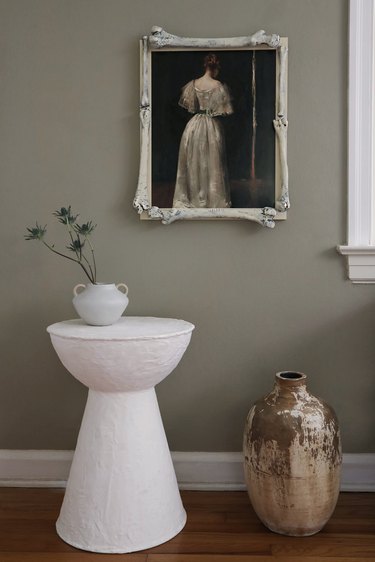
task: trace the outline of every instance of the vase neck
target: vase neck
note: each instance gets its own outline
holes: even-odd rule
[[[303,373],[292,371],[285,371],[275,374],[275,386],[283,393],[293,392],[294,393],[302,391],[302,392],[306,391],[307,376]]]
[[[116,286],[115,285],[114,283],[99,283],[99,282],[94,284],[90,283],[87,284],[88,287],[98,289],[112,289]]]

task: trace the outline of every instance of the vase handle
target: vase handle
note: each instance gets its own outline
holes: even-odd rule
[[[85,289],[86,287],[86,285],[82,284],[77,284],[73,289],[74,296],[77,296],[79,294],[78,289],[82,287]]]
[[[123,283],[120,283],[115,286],[117,287],[115,288],[120,289],[120,287],[124,288],[124,293],[127,297],[128,293],[128,289],[127,285]]]

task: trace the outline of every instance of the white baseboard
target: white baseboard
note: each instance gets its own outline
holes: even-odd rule
[[[172,457],[180,489],[185,490],[245,490],[242,453],[236,452],[172,452]]]
[[[343,454],[343,466],[341,482],[341,491],[366,492],[375,492],[375,454]]]
[[[19,487],[65,487],[69,472],[73,456],[73,451],[55,450],[0,450],[0,486]]]
[[[242,463],[242,452],[173,452],[172,456],[180,489],[187,490],[245,490]],[[0,450],[0,486],[19,487],[65,487],[74,451],[42,450]],[[344,454],[341,488],[342,491],[375,492],[375,454]]]

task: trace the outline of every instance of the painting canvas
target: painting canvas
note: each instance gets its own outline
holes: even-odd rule
[[[142,142],[140,176],[134,206],[147,218],[161,218],[165,224],[178,219],[230,218],[247,218],[268,226],[274,226],[274,218],[285,218],[289,204],[286,157],[286,65],[287,41],[276,36],[265,36],[263,31],[247,38],[196,40],[171,36],[158,28],[152,36],[144,38],[142,44],[142,75],[143,79],[141,103]]]
[[[152,60],[152,203],[161,208],[180,207],[212,207],[245,208],[275,206],[275,134],[273,124],[275,109],[276,51],[254,50],[227,51],[153,52]],[[211,62],[215,76],[211,88],[198,87],[210,70],[207,66]]]

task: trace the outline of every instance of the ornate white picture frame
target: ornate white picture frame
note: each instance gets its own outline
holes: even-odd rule
[[[289,202],[287,152],[287,83],[288,39],[260,31],[249,36],[220,39],[188,38],[171,35],[159,27],[153,27],[151,35],[141,39],[141,98],[140,109],[141,131],[141,152],[138,185],[133,204],[142,219],[160,219],[164,225],[182,219],[196,220],[205,219],[250,220],[270,228],[275,227],[275,220],[285,220]],[[219,191],[222,183],[227,196],[220,195],[215,199],[203,194],[198,205],[198,189],[194,196],[184,192],[186,175],[192,172],[188,169],[194,158],[199,160],[193,173],[201,177],[200,165],[215,167],[211,170],[216,176],[212,183]],[[204,147],[193,156],[184,153],[186,141],[180,140],[193,132],[202,135],[202,122],[214,141],[219,143],[219,158],[210,154],[216,148],[207,147],[199,137],[196,146]],[[196,79],[209,64],[214,60],[216,77],[218,68],[227,79],[225,83],[215,79],[216,91],[211,97],[211,90],[196,88]],[[204,185],[205,180],[200,179],[199,196],[210,188]],[[195,186],[191,179],[188,188]],[[180,197],[175,196],[179,189]]]

